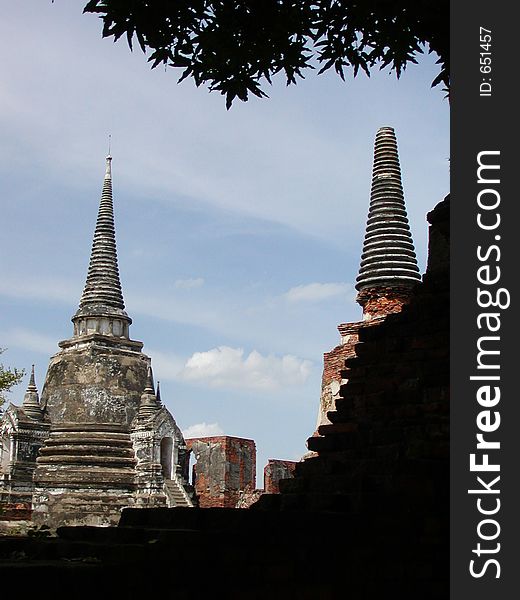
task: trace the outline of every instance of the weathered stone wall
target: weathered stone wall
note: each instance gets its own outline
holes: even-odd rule
[[[129,426],[136,414],[139,406],[140,398],[147,381],[147,370],[151,360],[144,354],[112,346],[106,346],[91,341],[79,347],[68,348],[56,354],[51,359],[41,397],[41,404],[45,407],[53,424],[70,422],[75,423],[118,423]]]
[[[137,462],[136,467],[136,500],[137,504],[149,507],[162,505],[171,506],[192,506],[187,484],[186,446],[183,436],[174,419],[167,409],[163,407],[148,417],[138,416],[133,422],[131,436]]]
[[[195,438],[186,440],[188,450],[192,451],[197,461],[193,468],[195,492],[200,508],[221,507],[235,507],[243,492],[254,490],[256,482],[256,446],[253,440],[228,436],[214,436],[203,438]]]
[[[289,479],[293,477],[294,471],[297,463],[295,461],[291,461],[275,459],[269,459],[267,464],[264,468],[264,492],[276,494],[279,493],[279,482],[283,479]]]
[[[240,494],[239,498],[235,507],[239,509],[245,509],[249,508],[265,493],[263,489],[253,489],[249,490],[246,490]]]

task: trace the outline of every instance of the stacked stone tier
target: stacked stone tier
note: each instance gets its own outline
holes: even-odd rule
[[[40,455],[37,459],[37,478],[39,482],[65,479],[68,485],[73,484],[79,485],[87,483],[106,487],[107,483],[126,486],[133,482],[136,460],[129,432],[123,431],[120,426],[109,424],[83,424],[79,425],[62,426],[53,430],[40,451]]]
[[[90,304],[100,304],[123,310],[124,304],[118,268],[115,234],[111,178],[105,177],[92,248],[90,261],[86,284],[80,302],[81,309]]]
[[[399,282],[403,285],[413,285],[420,280],[420,276],[405,206],[396,140],[393,129],[386,127],[380,129],[376,135],[370,205],[359,275],[357,279],[356,289],[360,290],[390,282]]]

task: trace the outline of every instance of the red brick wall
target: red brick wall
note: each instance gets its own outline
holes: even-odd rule
[[[297,463],[293,461],[280,460],[274,459],[269,459],[267,464],[264,468],[264,493],[273,493],[275,494],[280,493],[279,485],[279,481],[283,479],[288,479],[293,477],[294,471]]]
[[[215,507],[223,507],[230,508],[235,507],[242,493],[247,490],[255,489],[256,481],[256,446],[253,440],[228,436],[214,436],[202,438],[195,438],[186,440],[188,451],[192,451],[197,461],[193,468],[195,477],[194,488],[200,507],[204,508]]]
[[[340,385],[345,377],[345,360],[355,356],[355,346],[358,342],[359,338],[359,329],[367,324],[366,322],[354,322],[341,324],[337,327],[341,337],[341,344],[332,349],[331,351],[324,353],[324,365],[322,377],[319,414],[318,413],[317,427],[323,424],[330,422],[327,417],[327,413],[335,409],[335,400],[331,390],[330,385],[333,381],[337,381]]]
[[[411,290],[407,288],[400,289],[378,288],[378,290],[362,290],[358,295],[358,301],[363,307],[363,321],[339,324],[338,328],[341,338],[341,344],[328,352],[324,353],[324,365],[323,369],[319,412],[317,422],[317,428],[322,425],[331,423],[326,414],[335,409],[335,398],[329,385],[335,380],[342,385],[348,377],[348,369],[345,365],[345,361],[356,356],[355,346],[359,341],[359,331],[363,328],[381,323],[387,315],[400,312],[402,308],[409,300]],[[318,435],[317,429],[313,435]]]
[[[360,291],[357,297],[357,301],[363,308],[363,318],[367,320],[388,315],[388,314],[397,313],[401,311],[404,304],[409,301],[411,293],[411,288],[397,289],[393,287],[386,288],[378,286],[378,289],[365,289]]]
[[[343,371],[345,367],[345,360],[350,357],[355,356],[354,346],[357,341],[357,335],[356,340],[347,344],[337,346],[329,352],[324,353],[324,365],[322,377],[322,393],[326,386],[329,386],[333,380],[340,382],[341,380],[341,371]]]

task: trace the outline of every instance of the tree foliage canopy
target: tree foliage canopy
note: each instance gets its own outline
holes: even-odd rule
[[[183,69],[180,81],[192,76],[197,86],[204,84],[224,95],[228,109],[235,98],[246,101],[250,93],[260,97],[267,96],[261,86],[279,72],[285,74],[287,85],[294,84],[309,69],[319,68],[320,73],[333,68],[343,80],[346,69],[352,69],[354,76],[362,69],[368,76],[373,67],[389,67],[399,77],[409,62],[416,63],[416,58],[425,48],[437,54],[440,71],[431,86],[443,83],[449,90],[449,0],[89,0],[83,12],[99,14],[103,21],[103,37],[113,37],[115,41],[125,35],[131,49],[135,37],[144,53],[148,51],[152,68],[162,64]]]
[[[0,408],[6,400],[4,393],[9,391],[13,386],[20,382],[20,381],[24,375],[24,371],[20,370],[7,368],[0,364]],[[0,348],[0,355],[6,350]]]

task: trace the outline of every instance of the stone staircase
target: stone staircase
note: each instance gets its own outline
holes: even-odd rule
[[[366,517],[382,507],[398,521],[416,516],[418,527],[427,527],[428,540],[441,546],[447,541],[449,471],[449,204],[446,198],[427,216],[433,228],[430,232],[430,255],[427,273],[408,304],[400,313],[388,315],[384,322],[360,328],[354,356],[346,359],[342,378],[348,381],[341,387],[335,410],[327,413],[330,423],[319,426],[317,434],[308,440],[308,447],[314,456],[296,465],[294,479],[280,481],[280,495],[264,494],[252,508],[291,510],[331,510]]]
[[[193,507],[193,503],[186,492],[183,485],[175,478],[173,479],[166,479],[164,482],[164,490],[166,494],[168,505],[168,507]]]

